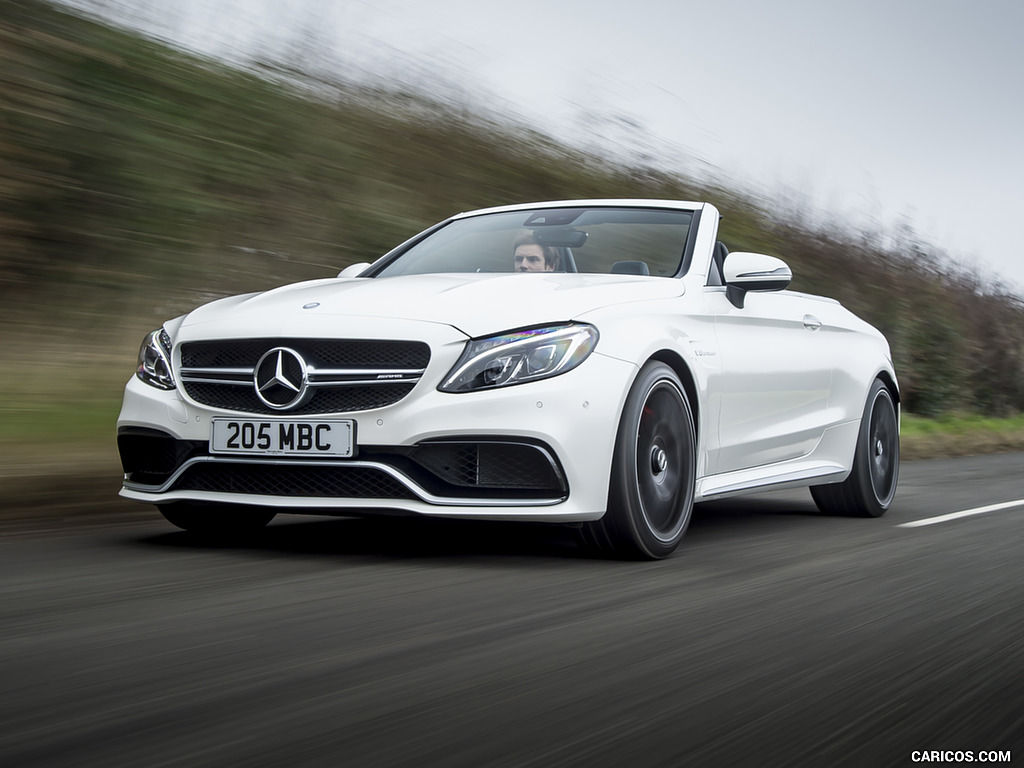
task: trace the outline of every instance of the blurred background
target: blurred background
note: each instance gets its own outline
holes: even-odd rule
[[[962,107],[951,97],[940,111],[924,80],[903,81],[903,111],[891,111],[886,90],[873,103],[862,89],[876,82],[850,63],[822,79],[818,61],[831,54],[822,39],[801,57],[779,39],[744,58],[723,33],[717,55],[697,60],[691,50],[671,90],[653,75],[629,84],[637,65],[664,74],[670,65],[654,56],[638,63],[607,30],[620,16],[605,19],[604,36],[584,35],[586,18],[532,3],[486,27],[465,2],[442,2],[430,30],[400,3],[137,2],[0,2],[0,479],[8,486],[56,462],[118,477],[113,435],[120,395],[144,333],[197,304],[219,296],[333,274],[350,263],[372,260],[417,231],[460,210],[524,201],[585,197],[661,197],[711,201],[725,213],[722,237],[731,249],[762,251],[787,259],[796,274],[794,289],[833,296],[888,335],[903,389],[908,439],[923,436],[919,453],[1024,447],[1024,316],[1012,199],[993,180],[990,208],[951,174],[942,189],[936,169],[963,169],[949,137],[906,121],[915,113],[938,131],[937,112],[959,133]],[[871,144],[813,128],[838,93],[847,107],[892,130],[903,146],[876,151],[878,171],[864,170]],[[730,86],[741,71],[753,78],[772,57],[810,79],[794,90],[808,111],[793,115],[758,83],[764,101],[744,102]],[[631,48],[686,50],[685,41],[709,38],[673,23],[671,44],[656,16],[639,14],[650,39],[625,26]],[[919,175],[920,191],[901,183],[838,195],[848,163],[855,173]],[[733,111],[718,122],[701,100],[708,87],[732,99]],[[802,35],[815,6],[794,2],[783,21]],[[991,99],[993,94],[946,81],[953,97]],[[993,135],[969,140],[991,150],[1005,131],[994,121]],[[795,175],[774,175],[798,154]],[[749,17],[737,32],[756,30],[761,20]],[[996,60],[999,77],[1021,72]],[[954,15],[950,3],[921,4]],[[581,38],[590,44],[590,58],[577,53]],[[850,99],[874,107],[856,111]],[[903,167],[894,157],[917,158]]]

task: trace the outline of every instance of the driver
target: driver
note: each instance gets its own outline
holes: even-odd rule
[[[533,272],[554,271],[558,269],[561,261],[561,255],[556,247],[542,245],[533,233],[527,233],[517,237],[513,244],[514,256],[514,270],[518,272]]]

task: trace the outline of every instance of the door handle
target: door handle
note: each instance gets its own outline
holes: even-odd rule
[[[808,314],[803,316],[803,324],[806,329],[813,332],[819,330],[823,323],[817,318],[812,315]]]

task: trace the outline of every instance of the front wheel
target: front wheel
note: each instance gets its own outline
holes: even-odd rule
[[[174,525],[189,532],[203,536],[224,537],[255,532],[263,528],[276,516],[276,512],[258,507],[180,502],[171,504],[158,505],[158,509],[166,519]]]
[[[600,520],[584,524],[580,534],[585,544],[603,553],[622,557],[656,559],[667,557],[677,548],[688,526],[693,508],[696,467],[696,435],[691,407],[678,377],[667,365],[652,361],[642,369],[628,395],[619,424],[614,451],[607,512]]]
[[[819,510],[827,514],[866,517],[880,517],[888,510],[895,495],[899,470],[899,432],[896,411],[892,396],[882,381],[876,379],[869,392],[858,437],[852,471],[849,477],[841,483],[811,487],[811,494]]]

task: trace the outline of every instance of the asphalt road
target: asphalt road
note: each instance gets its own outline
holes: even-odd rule
[[[561,529],[497,524],[420,524],[404,521],[280,519],[257,537],[229,546],[203,544],[151,515],[7,532],[0,542],[0,766],[633,766],[911,766],[918,750],[1010,753],[1012,765],[1024,760],[1024,454],[905,463],[894,510],[877,521],[821,517],[803,490],[699,506],[685,543],[671,560],[652,563],[609,562],[584,557]],[[910,529],[899,524],[1012,500],[1021,505]]]

